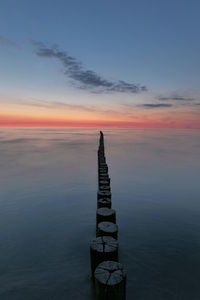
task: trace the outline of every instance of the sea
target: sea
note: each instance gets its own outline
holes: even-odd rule
[[[97,196],[97,152],[99,140],[99,129],[77,128],[6,128],[0,127],[0,300],[89,300],[96,299],[90,272],[90,241],[95,235]],[[111,179],[112,197],[112,207],[116,210],[117,222],[119,230],[119,259],[127,272],[127,300],[200,300],[200,130],[184,129],[104,129],[105,151]]]

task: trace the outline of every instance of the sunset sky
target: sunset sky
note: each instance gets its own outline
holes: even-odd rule
[[[181,0],[100,0],[1,0],[0,5],[0,126],[93,127],[200,128],[200,40],[199,36],[200,20],[200,2],[196,0],[187,1]]]

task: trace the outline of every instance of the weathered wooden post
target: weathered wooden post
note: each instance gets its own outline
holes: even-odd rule
[[[99,173],[108,173],[108,167],[101,167],[100,165],[99,169]]]
[[[97,209],[96,216],[96,229],[98,225],[101,222],[105,222],[105,221],[114,223],[115,225],[116,223],[116,213],[114,209],[106,208],[108,207],[105,207]]]
[[[101,236],[103,237],[98,237],[92,240],[90,246],[90,251],[91,269],[92,275],[93,275],[96,268],[100,263],[107,260],[111,260],[118,261],[118,244],[117,240],[109,236]]]
[[[110,185],[100,185],[99,188],[100,191],[111,191],[111,189]]]
[[[108,171],[108,167],[107,163],[103,162],[100,162],[99,165],[100,170],[102,168],[103,169],[107,169]]]
[[[110,186],[110,180],[104,179],[99,181],[99,186],[103,186],[101,185],[106,186]]]
[[[108,167],[107,164],[104,164],[100,163],[99,167],[99,171],[102,171],[100,170],[104,171],[108,171]]]
[[[111,208],[111,199],[109,198],[100,198],[99,200],[98,198],[97,204],[97,208],[108,207],[106,208]]]
[[[99,199],[103,198],[107,198],[111,199],[111,192],[109,191],[103,191],[99,190],[97,194],[97,198]]]
[[[110,184],[110,178],[108,174],[102,174],[104,175],[99,174],[99,182],[103,180],[105,180],[109,181]]]
[[[112,222],[109,222],[106,221],[99,223],[97,227],[97,236],[111,236],[116,239],[118,238],[118,226]]]
[[[101,263],[100,263],[96,269],[94,275],[97,300],[125,300],[126,298],[126,274],[123,268],[122,264],[119,263],[114,261],[105,261]]]
[[[102,176],[109,176],[108,171],[100,170],[98,174],[99,178]]]

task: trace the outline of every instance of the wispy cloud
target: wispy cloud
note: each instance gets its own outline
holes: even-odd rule
[[[3,47],[17,48],[17,44],[9,39],[5,37],[0,35],[0,46]]]
[[[179,96],[175,96],[165,97],[161,96],[157,98],[159,99],[157,100],[164,101],[180,101],[189,102],[195,100],[194,98]]]
[[[128,116],[132,116],[132,114],[125,111],[123,111],[119,108],[115,107],[115,110],[111,107],[107,106],[103,106],[84,104],[76,104],[68,103],[60,101],[55,101],[37,100],[25,101],[21,100],[19,103],[23,106],[36,107],[43,109],[61,110],[72,111],[77,111],[84,112],[95,113],[103,115],[110,115],[123,116],[121,115]]]
[[[108,80],[103,77],[93,70],[85,69],[80,61],[79,61],[74,57],[68,54],[68,52],[59,50],[57,46],[48,47],[44,44],[40,42],[32,42],[36,48],[36,55],[40,57],[49,58],[53,58],[59,60],[62,64],[64,68],[64,74],[69,78],[73,80],[73,82],[77,84],[77,87],[83,89],[98,93],[107,92],[133,93],[137,93],[148,90],[145,86],[139,84],[131,83],[121,80],[114,81]]]
[[[167,103],[161,103],[163,104],[159,103],[157,104],[143,104],[143,107],[150,108],[166,108],[171,107],[174,105]]]
[[[22,106],[23,105],[37,107],[41,108],[56,109],[63,109],[74,110],[78,110],[90,112],[96,112],[97,110],[98,109],[94,106],[85,105],[77,104],[66,103],[59,101],[51,101],[39,100],[35,100],[33,101],[21,101]]]

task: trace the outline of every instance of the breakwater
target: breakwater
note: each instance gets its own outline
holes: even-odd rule
[[[96,237],[91,241],[90,248],[90,257],[92,278],[94,283],[97,300],[126,300],[126,274],[121,263],[119,263],[118,250],[119,246],[118,241],[118,226],[116,220],[116,212],[112,207],[112,203],[111,182],[109,174],[109,169],[106,160],[104,142],[104,135],[100,130],[100,135],[98,153],[98,185],[97,200],[96,223]]]

